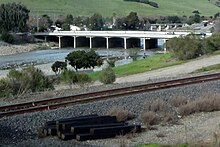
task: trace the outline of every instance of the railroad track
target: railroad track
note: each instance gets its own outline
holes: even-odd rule
[[[181,86],[199,83],[211,81],[220,80],[220,73],[215,73],[217,74],[212,74],[200,76],[185,78],[174,80],[160,82],[141,85],[134,86],[115,89],[101,91],[81,94],[63,97],[54,98],[41,100],[22,103],[11,105],[1,106],[0,109],[0,118],[2,117],[15,115],[19,114],[35,112],[40,111],[56,109],[62,107],[85,103],[95,101],[113,98],[140,93],[148,92],[153,91],[171,88]]]

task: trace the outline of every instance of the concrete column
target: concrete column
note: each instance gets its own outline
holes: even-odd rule
[[[143,38],[143,49],[145,52],[146,48],[146,38]]]
[[[47,36],[45,36],[44,41],[47,42]]]
[[[109,49],[109,37],[106,37],[106,48]]]
[[[76,36],[72,36],[74,37],[74,48],[76,48]]]
[[[59,40],[59,48],[61,48],[61,36],[58,36]]]
[[[127,38],[124,38],[124,49],[127,49]]]
[[[92,47],[92,37],[88,37],[90,38],[90,50]]]
[[[166,43],[168,39],[164,39],[163,47],[164,51],[165,54],[167,50],[166,47]]]

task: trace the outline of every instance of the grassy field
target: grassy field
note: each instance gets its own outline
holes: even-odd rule
[[[200,15],[208,16],[212,16],[220,10],[218,7],[211,3],[207,0],[151,0],[159,4],[159,8],[153,8],[148,5],[140,3],[129,2],[125,2],[122,0],[19,0],[19,1],[25,5],[31,10],[31,14],[47,14],[52,15],[67,14],[71,14],[75,16],[90,16],[94,13],[97,12],[103,15],[103,16],[107,16],[111,17],[115,12],[119,16],[126,16],[132,11],[136,12],[141,15],[145,16],[152,15],[177,15],[181,16],[186,14],[187,16],[192,15],[192,11],[197,10],[202,14]],[[10,2],[19,2],[16,0],[0,0],[0,4]]]
[[[183,61],[179,61],[174,59],[174,57],[170,54],[160,54],[154,56],[133,62],[129,64],[116,67],[113,68],[117,76],[117,77],[121,77],[130,75],[144,72],[161,68],[175,65],[183,63]],[[90,76],[95,80],[97,80],[101,72],[93,72],[95,73],[90,73]]]

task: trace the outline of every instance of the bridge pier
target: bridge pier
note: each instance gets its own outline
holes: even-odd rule
[[[59,48],[61,48],[61,44],[62,46],[61,41],[62,36],[58,36],[59,40]]]
[[[109,37],[106,37],[106,48],[109,49]]]
[[[92,47],[92,37],[89,37],[90,43],[90,50]]]
[[[165,54],[167,50],[166,47],[166,42],[169,40],[167,39],[163,39],[164,43],[163,41],[163,47]]]
[[[73,36],[74,40],[74,48],[76,48],[76,36]]]
[[[124,49],[127,49],[127,38],[124,38]]]
[[[44,36],[44,41],[47,42],[47,36]]]

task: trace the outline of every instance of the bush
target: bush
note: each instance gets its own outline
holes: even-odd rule
[[[159,123],[160,121],[160,119],[155,112],[151,111],[147,111],[149,112],[146,112],[141,115],[141,119],[144,124],[148,127],[152,125],[155,125]]]
[[[4,78],[5,79],[0,79],[0,97],[9,97],[12,91],[11,86],[9,80]]]
[[[184,116],[189,115],[195,113],[202,112],[206,112],[219,111],[220,109],[220,95],[209,94],[209,93],[205,95],[204,95],[200,98],[191,102],[186,104],[187,105],[183,105],[178,108],[179,113]]]
[[[60,75],[60,80],[65,83],[69,84],[70,86],[70,88],[72,84],[77,82],[77,77],[75,72],[71,70],[67,69],[66,69],[62,71]]]
[[[203,47],[202,49],[202,44],[200,40],[193,36],[185,36],[187,37],[174,38],[170,39],[166,44],[167,50],[170,50],[168,51],[173,52],[176,57],[181,60],[185,60],[192,59],[198,57],[203,54],[204,54]]]
[[[40,69],[38,69],[32,66],[25,68],[20,71],[14,69],[10,70],[8,75],[7,75],[9,79],[12,84],[12,88],[14,92],[14,94],[26,93],[28,91],[34,92],[38,91],[42,91],[54,88],[52,84],[52,81],[49,80]]]
[[[188,98],[184,96],[179,95],[177,96],[173,98],[172,98],[171,102],[170,102],[172,106],[177,107],[179,107],[185,105],[189,102],[189,99]]]
[[[115,82],[116,78],[115,72],[113,71],[111,67],[109,67],[107,68],[102,70],[102,72],[99,78],[100,81],[104,84],[111,84]]]
[[[85,73],[80,73],[76,74],[77,79],[77,83],[82,84],[83,85],[87,83],[91,83],[92,81],[91,77],[89,75]]]
[[[167,111],[169,106],[168,105],[167,103],[160,99],[158,99],[156,100],[150,104],[147,104],[145,109],[146,111],[150,111],[158,113],[165,112]]]
[[[148,4],[153,7],[158,8],[159,8],[158,4],[155,2],[149,2]]]
[[[215,51],[220,50],[220,33],[216,33],[211,36],[212,37],[206,38],[205,43],[205,49],[206,53],[209,53]]]
[[[12,43],[14,40],[13,36],[7,32],[3,32],[1,36],[1,40],[2,40],[8,43]]]
[[[114,108],[109,109],[107,113],[107,115],[114,116],[116,116],[118,122],[119,121],[120,122],[128,120],[134,118],[134,115],[130,113],[126,110],[125,110],[122,108],[112,107]]]

